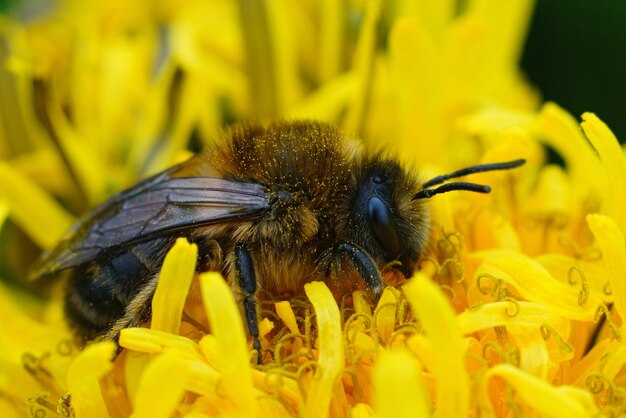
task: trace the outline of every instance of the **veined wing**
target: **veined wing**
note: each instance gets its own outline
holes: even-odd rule
[[[73,227],[57,247],[46,253],[34,268],[31,277],[35,278],[78,266],[116,252],[125,247],[174,232],[181,232],[202,226],[261,218],[271,207],[265,187],[259,184],[209,177],[169,177],[167,171],[148,179],[131,189],[115,196],[89,213]]]

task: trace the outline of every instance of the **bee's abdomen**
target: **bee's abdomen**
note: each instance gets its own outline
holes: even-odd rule
[[[117,254],[109,259],[99,262],[93,262],[75,269],[72,274],[66,296],[65,307],[66,316],[78,334],[87,340],[95,338],[105,333],[114,323],[125,315],[127,306],[141,289],[143,284],[152,278],[156,272],[154,267],[157,263],[159,256],[151,257],[151,262],[146,262],[140,247],[136,247]],[[145,315],[150,313],[147,305]]]

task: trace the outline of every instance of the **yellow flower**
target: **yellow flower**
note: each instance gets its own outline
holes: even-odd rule
[[[581,124],[554,103],[540,104],[537,93],[522,78],[516,66],[532,6],[530,0],[469,0],[458,13],[455,2],[368,1],[326,2],[276,0],[266,3],[222,1],[65,1],[33,22],[1,19],[0,78],[0,222],[4,267],[0,290],[0,416],[152,417],[267,416],[397,417],[618,416],[626,414],[626,342],[624,337],[626,254],[626,160],[609,128],[595,114],[583,114]],[[225,125],[238,120],[306,117],[333,122],[366,141],[368,149],[391,148],[402,161],[426,177],[469,164],[526,158],[527,164],[519,170],[476,174],[476,182],[493,185],[491,195],[448,194],[431,201],[432,235],[418,272],[407,282],[387,287],[376,306],[371,306],[364,292],[356,291],[338,305],[324,283],[308,283],[303,298],[263,306],[260,325],[264,364],[257,367],[231,289],[217,272],[194,275],[198,249],[183,238],[176,242],[163,263],[148,326],[122,330],[119,356],[112,342],[98,342],[79,351],[62,317],[62,292],[54,282],[45,301],[36,290],[48,284],[26,282],[33,244],[45,250],[54,246],[79,214],[135,181],[189,156],[189,148],[198,149]],[[565,160],[565,167],[546,165],[543,144],[554,148]]]

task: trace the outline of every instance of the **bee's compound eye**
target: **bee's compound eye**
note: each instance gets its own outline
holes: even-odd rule
[[[387,204],[377,197],[371,197],[368,201],[368,206],[367,210],[368,220],[379,242],[390,255],[397,256],[400,252],[400,244],[397,232],[395,219],[390,209]]]

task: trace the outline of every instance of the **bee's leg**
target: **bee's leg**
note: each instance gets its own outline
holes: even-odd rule
[[[345,241],[341,241],[335,246],[334,251],[336,255],[347,255],[364,280],[366,284],[373,294],[374,301],[378,301],[381,295],[383,288],[383,282],[381,273],[375,263],[365,250],[353,243]]]
[[[247,327],[249,332],[253,339],[253,347],[257,352],[257,361],[260,365],[262,356],[261,347],[259,339],[259,331],[257,319],[257,315],[255,302],[256,284],[256,277],[251,257],[247,248],[245,245],[238,245],[235,249],[235,264],[237,273],[238,283],[241,288],[243,296],[244,313]]]

